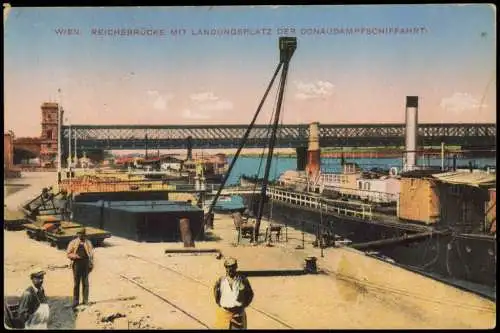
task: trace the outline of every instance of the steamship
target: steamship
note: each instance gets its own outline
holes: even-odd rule
[[[388,175],[368,178],[355,163],[343,163],[342,173],[321,173],[320,166],[319,129],[317,123],[310,124],[310,136],[306,162],[297,156],[298,171],[287,171],[280,176],[276,187],[298,193],[308,193],[329,202],[337,195],[348,205],[369,205],[373,213],[369,219],[353,216],[327,213],[276,197],[271,199],[272,205],[266,204],[264,214],[269,214],[271,208],[273,220],[319,235],[326,231],[331,234],[350,240],[351,246],[393,259],[396,263],[424,274],[436,274],[448,280],[460,280],[496,289],[496,172],[470,169],[465,170],[454,167],[449,170],[418,166],[416,157],[418,97],[409,95],[406,102],[406,125],[404,166],[402,170],[391,169]]]

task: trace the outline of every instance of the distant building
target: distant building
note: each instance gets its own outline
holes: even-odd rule
[[[57,162],[58,140],[58,103],[46,102],[41,105],[41,135],[38,137],[18,137],[12,140],[12,165],[16,164],[29,165],[33,166],[36,162],[36,166],[49,167],[54,167]],[[4,153],[4,159],[10,159],[9,154]],[[6,148],[6,143],[5,133],[4,138],[4,148]],[[62,111],[61,112],[62,119]]]
[[[41,166],[56,165],[58,146],[58,104],[56,103],[47,102],[42,104],[41,108],[42,110],[41,136],[40,159]]]
[[[8,170],[12,168],[13,164],[14,147],[13,142],[14,138],[12,133],[4,133],[4,170]]]

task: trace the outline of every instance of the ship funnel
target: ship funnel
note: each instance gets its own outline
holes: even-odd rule
[[[309,177],[314,178],[318,176],[320,171],[320,156],[319,133],[319,124],[320,123],[316,122],[309,125],[309,137],[308,150],[307,154],[308,156],[307,160],[308,160],[306,167],[306,172]]]
[[[405,146],[404,167],[404,171],[408,171],[415,170],[417,166],[417,156],[418,128],[418,96],[407,96],[406,100],[405,131]]]
[[[189,136],[187,138],[187,160],[192,160],[192,138],[193,137]]]

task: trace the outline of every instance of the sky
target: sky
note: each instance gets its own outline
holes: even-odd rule
[[[404,123],[406,95],[419,95],[419,123],[496,123],[496,12],[493,6],[485,4],[469,5],[290,6],[185,7],[41,8],[11,8],[4,21],[4,131],[13,130],[16,137],[40,135],[41,103],[59,100],[65,111],[65,124],[249,124],[279,62],[278,37],[297,36],[298,46],[291,60],[284,98],[281,123],[302,124],[316,121],[327,124]],[[257,122],[263,124],[269,123],[276,104],[277,89],[273,88]]]

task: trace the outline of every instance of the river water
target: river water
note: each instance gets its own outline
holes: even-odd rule
[[[264,177],[266,158],[261,159],[258,157],[239,157],[229,177],[227,185],[234,185],[238,184],[240,176],[243,174],[250,176],[258,175],[260,177]],[[396,167],[400,170],[402,166],[402,159],[398,158],[360,158],[356,159],[346,159],[347,162],[355,162],[362,168],[366,170],[377,168],[388,169],[392,167]],[[279,175],[288,170],[296,170],[296,157],[273,157],[269,177],[270,180],[278,179]],[[496,158],[477,158],[473,159],[463,158],[457,160],[457,166],[463,167],[467,167],[470,162],[477,167],[482,168],[486,166],[496,166]],[[341,168],[340,159],[336,158],[326,158],[322,160],[321,170],[325,172],[340,172]],[[417,163],[420,165],[441,166],[441,159],[437,158],[426,159],[420,158]],[[452,166],[452,160],[445,160],[445,166]],[[232,158],[228,158],[230,164]]]
[[[226,186],[238,185],[240,176],[242,175],[263,177],[265,172],[266,158],[261,159],[258,157],[239,157],[228,179]],[[368,170],[375,168],[388,169],[392,167],[396,167],[400,170],[402,166],[402,160],[398,158],[377,158],[373,159],[367,158],[359,158],[357,159],[346,159],[347,162],[355,162],[363,169]],[[296,157],[273,157],[269,177],[271,181],[276,179],[284,172],[288,170],[296,170]],[[487,166],[496,166],[496,158],[468,159],[457,159],[457,166],[468,166],[470,161],[477,167],[481,168]],[[341,168],[340,159],[334,158],[323,158],[321,168],[323,172],[340,172]],[[232,196],[231,200],[227,202],[220,202],[219,205],[225,209],[237,209],[244,206],[243,199],[239,196]],[[441,166],[441,160],[436,158],[427,160],[429,159],[419,159],[417,163],[421,165]],[[452,166],[452,161],[445,161],[445,166]],[[227,162],[231,163],[232,157],[229,157]]]

